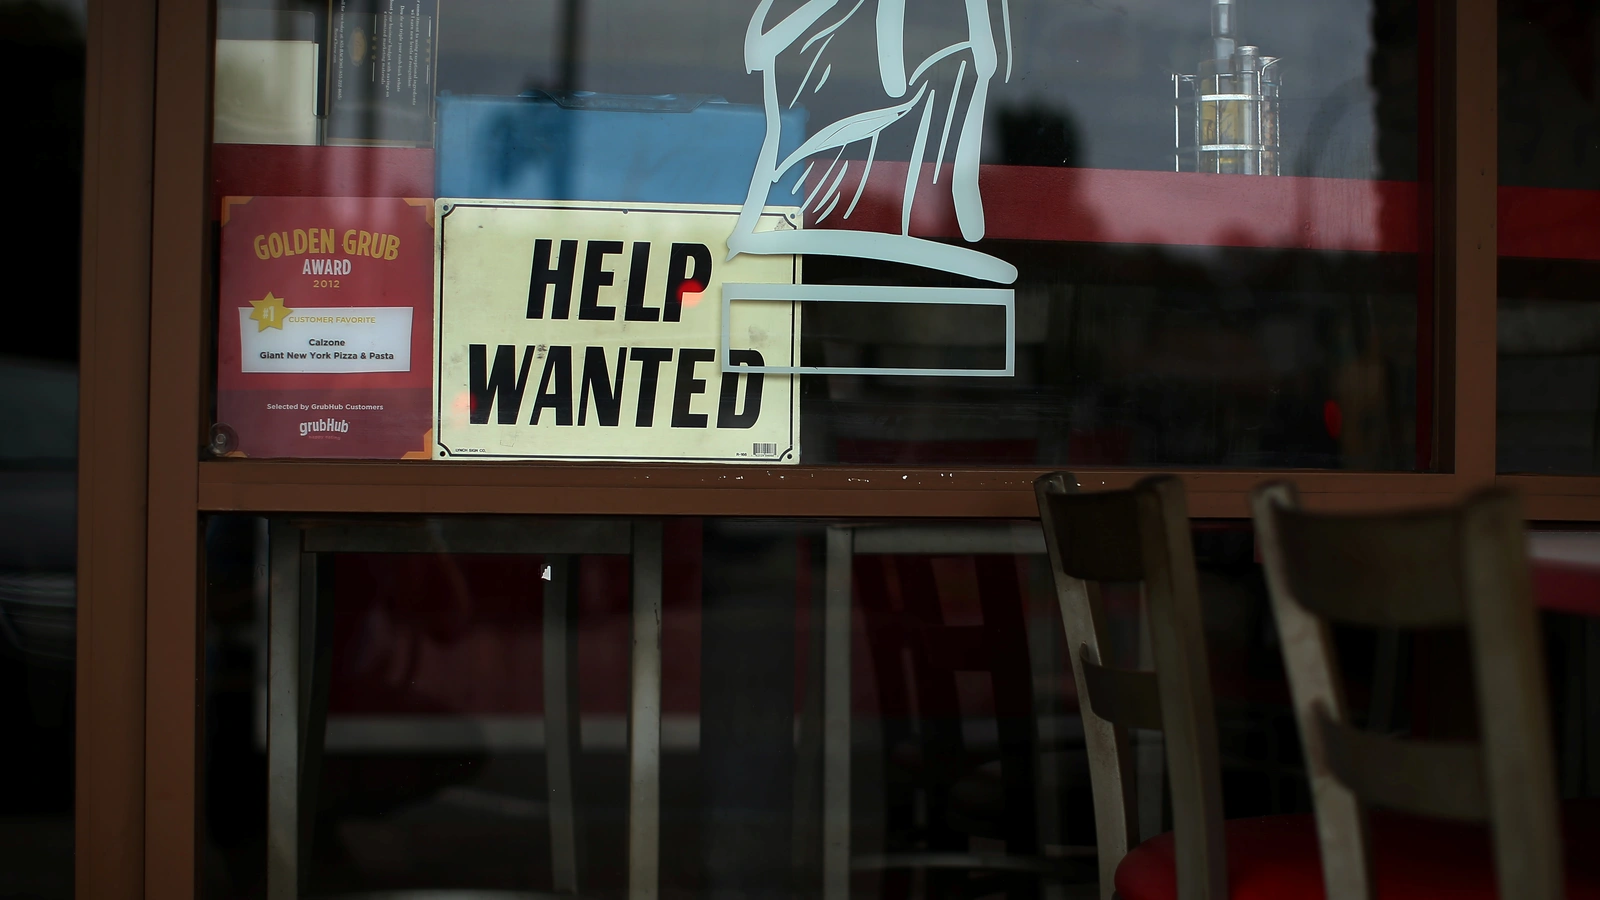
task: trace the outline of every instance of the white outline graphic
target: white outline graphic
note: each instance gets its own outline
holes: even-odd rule
[[[806,36],[815,25],[839,5],[839,0],[810,0],[770,27],[766,25],[774,0],[761,0],[748,25],[744,51],[747,72],[761,74],[767,129],[745,204],[728,240],[729,253],[831,255],[906,264],[1000,284],[1014,284],[1018,274],[1014,265],[978,250],[909,235],[913,202],[924,162],[933,162],[937,184],[954,127],[956,136],[949,182],[962,239],[973,244],[985,236],[985,219],[978,183],[983,123],[990,83],[1000,69],[989,0],[965,0],[967,38],[934,52],[906,73],[905,44],[906,0],[878,0],[875,21],[880,82],[890,103],[824,125],[784,159],[777,158],[781,127],[776,68],[779,55],[800,43],[801,53],[820,42],[789,105],[798,102],[836,31],[856,14],[867,0],[859,0],[839,19]],[[857,175],[856,191],[840,218],[848,220],[862,196],[878,149],[879,135],[921,106],[905,186],[898,234],[844,228],[755,232],[771,187],[804,161],[802,183],[811,175],[817,155],[835,150],[832,162],[807,193],[803,205],[823,221],[837,208],[846,177]],[[767,368],[765,372],[927,375],[1011,375],[1014,352],[1014,291],[1007,289],[795,285],[774,294],[768,286],[724,285],[723,343],[728,342],[728,315],[732,300],[806,300],[997,305],[1007,308],[1006,370],[918,369]],[[929,137],[938,95],[926,77],[938,61],[964,52],[946,108],[937,154],[929,157]],[[1005,80],[1010,78],[1012,49],[1008,0],[999,0],[1006,55]],[[842,154],[849,145],[868,141],[867,155],[858,171]],[[974,78],[959,127],[955,112],[966,86],[969,63]],[[825,66],[813,93],[826,82],[831,67]]]
[[[764,283],[724,283],[722,287],[722,312],[721,359],[727,359],[730,342],[729,322],[734,301],[884,303],[995,306],[1005,309],[1005,366],[998,369],[857,367],[834,366],[740,366],[723,369],[744,373],[996,377],[1011,377],[1015,368],[1015,317],[1014,290],[1002,288],[927,288],[896,286],[838,285],[799,285]]]

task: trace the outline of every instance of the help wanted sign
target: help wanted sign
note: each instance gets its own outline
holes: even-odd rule
[[[725,282],[794,284],[801,278],[799,257],[739,255],[729,260],[726,240],[740,209],[734,206],[438,199],[437,204],[435,383],[435,459],[541,459],[792,464],[799,462],[798,378],[740,371],[747,367],[799,365],[800,307],[792,302],[744,302],[736,308],[736,324],[724,344],[721,293]],[[769,208],[757,231],[799,227],[797,210]]]

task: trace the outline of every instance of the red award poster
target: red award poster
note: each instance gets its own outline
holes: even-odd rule
[[[430,442],[434,232],[430,199],[356,198],[226,197],[222,205],[217,412],[219,447],[229,455],[255,457],[428,458]]]

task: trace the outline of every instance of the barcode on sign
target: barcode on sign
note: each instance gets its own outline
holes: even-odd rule
[[[776,457],[778,454],[777,443],[753,443],[752,456],[757,457]]]

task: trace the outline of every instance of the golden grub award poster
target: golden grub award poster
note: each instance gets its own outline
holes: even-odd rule
[[[232,197],[223,199],[218,329],[217,447],[229,455],[256,457],[425,458],[430,447],[433,265],[434,251],[433,205],[430,199],[370,198]]]
[[[727,239],[740,211],[733,206],[440,199],[438,207],[435,459],[544,459],[795,464],[799,457],[798,378],[751,369],[796,367],[799,363],[800,306],[792,301],[739,302],[724,321],[723,284],[797,284],[801,278],[799,256],[742,254],[729,258]],[[798,228],[798,210],[768,208],[755,230]]]

